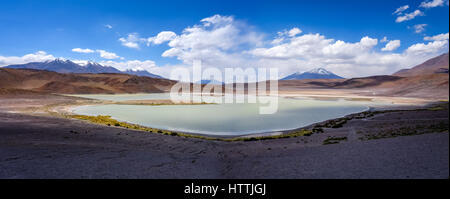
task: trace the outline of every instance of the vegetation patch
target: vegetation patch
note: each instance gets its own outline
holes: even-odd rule
[[[311,136],[314,132],[310,130],[304,130],[304,129],[291,132],[279,135],[272,136],[252,137],[225,138],[217,138],[204,136],[170,131],[146,127],[140,125],[132,124],[125,122],[121,122],[111,118],[111,116],[97,116],[75,115],[68,115],[65,117],[82,120],[88,121],[93,123],[124,128],[129,129],[148,132],[161,134],[165,135],[178,136],[189,138],[193,138],[209,140],[224,141],[230,142],[233,141],[256,141],[274,139],[290,138],[302,136]]]
[[[316,125],[315,125],[313,129],[315,129],[317,131],[322,131],[323,133],[323,129],[321,128],[339,128],[343,127],[343,125],[347,123],[348,120],[352,120],[344,116],[344,118],[340,118],[332,120],[329,120],[324,123]]]
[[[313,127],[313,132],[319,132],[317,133],[323,132],[323,128],[340,128],[349,121],[355,119],[364,119],[374,117],[375,115],[388,113],[401,112],[422,111],[437,111],[448,110],[449,108],[449,102],[447,101],[442,101],[439,103],[435,104],[432,106],[428,108],[415,109],[401,110],[393,110],[371,111],[367,111],[359,113],[349,115],[345,117],[331,120],[318,124]]]
[[[347,141],[347,137],[328,137],[327,139],[323,141],[323,145],[336,144],[340,143],[342,141]]]
[[[422,125],[418,125],[411,127],[402,127],[395,129],[385,130],[374,133],[367,134],[360,138],[358,139],[363,140],[370,140],[387,138],[391,138],[395,137],[404,136],[418,135],[432,133],[448,133],[449,131],[449,125],[448,121],[442,121],[436,124]]]

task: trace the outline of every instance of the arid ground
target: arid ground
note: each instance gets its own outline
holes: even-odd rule
[[[380,111],[370,114],[348,117],[342,125],[335,126],[342,120],[331,121],[320,124],[322,130],[311,135],[293,138],[234,142],[212,141],[136,131],[87,123],[82,121],[51,116],[37,110],[52,104],[70,104],[79,99],[61,96],[42,94],[24,94],[11,96],[5,95],[0,98],[0,178],[301,178],[449,178],[449,140],[448,131],[449,123],[448,102],[443,102],[439,105],[408,107],[409,111]],[[33,114],[14,113],[32,109]]]

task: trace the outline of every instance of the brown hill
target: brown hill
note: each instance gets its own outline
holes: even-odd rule
[[[441,99],[449,99],[449,74],[426,74],[428,75],[423,75],[407,77],[404,77],[392,82],[385,82],[381,84],[377,88],[386,89],[383,93],[385,95],[395,96],[414,97],[426,98]]]
[[[0,86],[6,93],[6,90],[26,90],[38,92],[52,93],[75,94],[120,93],[159,92],[164,92],[170,90],[171,86],[175,84],[176,81],[123,74],[64,74],[42,70],[24,69],[16,69],[0,68]]]
[[[424,75],[435,74],[444,73],[448,74],[449,66],[449,53],[446,53],[431,59],[421,64],[410,69],[404,69],[397,72],[392,75],[406,77],[411,76]]]

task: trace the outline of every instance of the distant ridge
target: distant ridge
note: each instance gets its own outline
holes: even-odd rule
[[[395,76],[400,76],[405,77],[412,76],[425,75],[445,73],[449,74],[449,54],[448,52],[446,53],[441,55],[437,57],[430,59],[425,62],[410,69],[403,69],[393,74]]]
[[[292,74],[286,77],[281,79],[282,80],[293,80],[312,79],[345,79],[325,69],[321,68],[317,68],[303,73],[299,73],[299,72]]]
[[[224,85],[224,83],[216,80],[202,80],[194,83],[201,84],[207,84],[220,85]]]
[[[144,76],[154,78],[163,78],[163,77],[156,75],[144,70],[133,70],[121,71],[113,67],[109,66],[104,66],[98,63],[93,62],[89,62],[85,65],[81,65],[69,60],[61,59],[55,59],[55,60],[43,62],[33,62],[25,64],[12,65],[6,66],[3,68],[22,69],[31,69],[44,70],[56,72],[61,73],[92,73],[96,74],[103,73],[115,73],[128,74],[140,76]]]
[[[0,88],[3,89],[2,93],[19,93],[25,90],[32,92],[70,94],[102,94],[125,93],[158,93],[170,91],[170,88],[177,82],[171,80],[115,73],[103,73],[99,74],[89,73],[59,73],[47,70],[25,69],[0,68]]]
[[[157,78],[164,79],[164,78],[158,75],[156,75],[145,70],[129,70],[131,69],[121,72],[123,73],[129,74],[131,75],[144,76],[153,78]]]

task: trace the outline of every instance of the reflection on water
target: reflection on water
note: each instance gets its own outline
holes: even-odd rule
[[[156,106],[130,105],[104,105],[82,106],[74,109],[75,114],[90,115],[109,115],[118,120],[155,128],[195,133],[214,135],[241,135],[293,129],[309,125],[310,124],[366,110],[368,102],[355,102],[342,100],[328,101],[308,99],[295,99],[279,98],[279,108],[277,113],[268,115],[259,115],[259,108],[260,104],[219,104],[197,105],[178,105]],[[132,95],[77,95],[77,96],[97,99],[117,101],[134,100],[163,99],[168,99],[168,94],[134,94]]]

